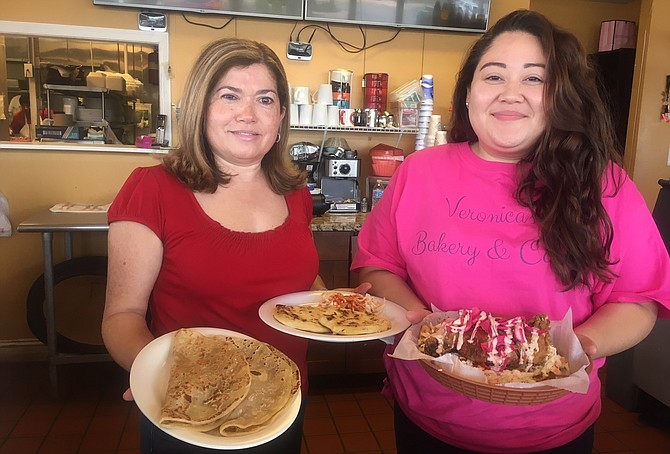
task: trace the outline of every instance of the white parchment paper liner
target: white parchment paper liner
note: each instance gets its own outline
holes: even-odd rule
[[[497,385],[516,388],[532,388],[544,386],[550,386],[578,393],[586,393],[589,385],[589,379],[586,369],[589,364],[589,358],[583,350],[572,328],[572,313],[569,309],[562,321],[552,321],[550,332],[553,344],[559,353],[567,359],[569,364],[570,375],[562,378],[550,379],[535,383],[510,383]],[[412,360],[425,359],[440,363],[444,371],[463,378],[483,383],[487,382],[486,377],[482,370],[462,363],[454,353],[449,353],[436,358],[424,354],[419,351],[417,345],[419,332],[422,325],[427,322],[438,322],[448,317],[454,318],[458,316],[458,312],[435,312],[428,316],[419,324],[412,325],[404,334],[391,357],[403,360]]]

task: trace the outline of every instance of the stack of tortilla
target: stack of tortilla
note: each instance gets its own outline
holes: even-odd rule
[[[223,336],[206,336],[193,330],[181,329],[175,335],[169,359],[170,374],[160,421],[161,426],[172,428],[177,427],[206,432],[217,428],[221,436],[232,436],[252,433],[267,427],[290,402],[300,388],[300,376],[296,365],[282,353],[267,344],[252,339]]]

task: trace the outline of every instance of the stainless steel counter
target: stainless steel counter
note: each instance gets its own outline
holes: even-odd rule
[[[100,354],[78,354],[74,355],[59,353],[57,346],[57,335],[55,323],[53,243],[53,233],[64,233],[66,260],[73,259],[72,233],[79,232],[108,232],[107,213],[54,213],[50,211],[45,211],[36,214],[18,224],[17,231],[21,233],[38,233],[42,235],[43,249],[45,297],[45,313],[47,324],[47,342],[52,393],[55,397],[58,392],[57,364],[110,359],[108,355]],[[313,232],[350,232],[355,233],[359,231],[368,213],[336,214],[327,213],[322,216],[314,216],[311,226]]]
[[[23,233],[41,233],[43,245],[45,304],[45,313],[47,333],[47,341],[51,392],[54,397],[58,395],[57,374],[57,364],[109,360],[109,354],[83,354],[71,355],[58,352],[55,319],[54,285],[53,240],[53,233],[64,233],[66,254],[66,259],[72,259],[72,241],[71,232],[99,232],[108,230],[106,213],[55,213],[46,211],[34,215],[18,225],[17,231]]]
[[[50,142],[29,142],[7,141],[0,141],[0,150],[33,151],[53,151],[76,152],[92,152],[115,153],[127,153],[157,155],[162,155],[167,154],[169,148],[141,148],[130,145],[114,145],[92,144],[68,142],[63,141],[59,142],[54,141]]]

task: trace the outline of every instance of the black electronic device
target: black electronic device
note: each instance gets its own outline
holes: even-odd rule
[[[403,28],[429,29],[447,31],[472,32],[481,33],[487,29],[491,0],[450,0],[446,1],[424,0],[390,0],[386,1],[372,0],[360,0],[336,2],[337,6],[326,6],[324,0],[302,0],[305,4],[304,20],[333,23],[342,23]]]
[[[307,61],[312,59],[312,55],[313,49],[311,43],[289,41],[287,48],[287,58],[294,60],[303,60]]]
[[[353,212],[357,211],[360,198],[357,179],[346,179],[323,177],[321,180],[321,192],[325,197],[325,201],[331,204],[330,212]]]
[[[303,1],[299,0],[255,1],[243,1],[177,0],[93,0],[93,5],[115,6],[129,8],[138,8],[150,10],[166,10],[181,11],[205,14],[216,14],[259,17],[265,17],[275,19],[282,19],[299,20],[303,19]]]
[[[139,29],[145,31],[156,31],[165,32],[167,29],[167,18],[165,14],[157,12],[140,12],[139,14],[138,21]]]

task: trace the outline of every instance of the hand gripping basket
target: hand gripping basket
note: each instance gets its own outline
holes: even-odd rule
[[[493,403],[509,405],[536,405],[546,403],[557,399],[567,394],[569,391],[549,386],[542,386],[530,388],[515,388],[478,382],[451,374],[443,369],[439,363],[431,360],[420,359],[419,361],[422,366],[431,377],[448,388],[472,398]]]

